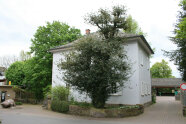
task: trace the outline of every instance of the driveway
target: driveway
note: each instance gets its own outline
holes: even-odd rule
[[[146,108],[144,114],[140,115],[141,116],[123,118],[117,119],[108,118],[104,119],[83,117],[68,115],[54,112],[45,110],[42,109],[41,106],[35,105],[25,105],[19,106],[15,108],[9,109],[0,109],[0,119],[2,120],[2,124],[186,124],[186,116],[185,119],[182,115],[182,107],[180,101],[176,101],[175,102],[174,97],[157,97],[157,103],[151,106]]]

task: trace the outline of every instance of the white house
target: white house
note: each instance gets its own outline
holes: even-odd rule
[[[144,37],[145,36],[139,35],[127,35],[123,34],[127,37],[127,43],[126,41],[123,45],[124,47],[130,62],[132,66],[131,67],[132,73],[129,79],[125,84],[123,88],[121,88],[121,91],[117,93],[111,95],[107,103],[112,104],[128,104],[132,105],[139,104],[144,104],[150,102],[151,102],[151,86],[150,65],[150,57],[152,53],[153,55],[153,51],[148,43]],[[49,51],[53,53],[53,59],[52,80],[52,85],[53,87],[57,85],[65,85],[65,83],[62,78],[63,76],[63,71],[59,70],[57,66],[61,59],[65,59],[63,53],[67,52],[72,49],[70,48],[73,46],[73,41],[72,43],[54,48]],[[90,102],[90,98],[85,94],[87,93],[80,94],[77,90],[73,89],[71,89],[71,93],[75,100],[80,101],[85,101]],[[78,42],[78,40],[74,41],[74,42]]]

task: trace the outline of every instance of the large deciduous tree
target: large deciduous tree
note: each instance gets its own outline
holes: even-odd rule
[[[175,28],[174,32],[175,36],[171,38],[172,42],[177,45],[177,49],[169,52],[166,52],[166,56],[167,54],[173,62],[174,61],[177,66],[178,64],[178,69],[181,73],[182,74],[182,78],[185,82],[186,80],[186,0],[181,0],[180,4],[178,5],[182,8],[181,9],[178,16],[178,21],[175,27]]]
[[[152,66],[150,70],[151,72],[152,78],[172,78],[173,76],[172,75],[172,71],[168,64],[169,63],[164,60],[160,61],[162,62],[157,62],[153,65]]]
[[[114,6],[112,11],[101,9],[96,13],[89,14],[86,19],[87,22],[98,27],[100,33],[96,34],[92,34],[88,35],[83,38],[79,39],[79,40],[75,45],[74,43],[73,51],[66,55],[66,59],[59,64],[59,67],[65,70],[64,76],[64,80],[69,84],[79,90],[88,94],[92,100],[92,104],[97,108],[103,108],[111,93],[119,91],[120,89],[128,78],[130,72],[130,68],[128,63],[126,62],[127,56],[126,56],[122,45],[126,38],[117,36],[119,29],[126,29],[126,16],[124,7]]]
[[[49,51],[49,49],[58,46],[63,45],[70,42],[75,40],[81,36],[80,30],[75,28],[72,28],[68,25],[64,23],[62,23],[58,21],[54,21],[51,23],[49,22],[48,21],[46,26],[40,26],[37,30],[35,34],[33,39],[31,39],[32,43],[31,47],[31,53],[35,54],[34,55],[34,58],[32,62],[29,63],[33,66],[31,68],[33,73],[28,73],[32,78],[30,81],[33,86],[31,87],[37,89],[38,89],[36,93],[37,95],[39,92],[41,96],[43,96],[42,91],[46,86],[51,84],[52,80],[52,55]]]

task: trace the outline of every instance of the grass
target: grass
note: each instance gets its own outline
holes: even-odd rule
[[[84,102],[78,102],[74,101],[70,104],[72,105],[76,105],[82,107],[89,108],[94,106],[90,103]]]

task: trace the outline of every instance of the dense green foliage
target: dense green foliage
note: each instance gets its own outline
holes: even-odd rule
[[[6,70],[6,72],[5,73],[7,81],[7,82],[11,81],[12,85],[20,85],[21,86],[23,81],[25,77],[23,69],[24,67],[24,62],[20,62],[18,61],[14,63]]]
[[[54,47],[58,46],[71,42],[75,40],[81,36],[80,31],[79,29],[72,28],[69,26],[67,24],[56,21],[52,22],[54,23],[49,23],[48,21],[46,26],[41,26],[39,27],[34,35],[34,38],[30,41],[32,41],[31,49],[31,53],[35,54],[34,55],[34,61],[31,61],[35,64],[31,64],[33,69],[32,68],[33,73],[31,74],[32,78],[30,81],[32,82],[30,83],[36,86],[32,89],[35,89],[36,92],[40,92],[41,94],[39,95],[43,96],[43,88],[44,88],[52,82],[52,53],[49,52],[49,49]]]
[[[65,86],[55,86],[54,88],[53,86],[51,93],[52,91],[52,99],[55,100],[64,101],[68,101],[69,91],[69,89],[64,87]]]
[[[39,100],[43,99],[44,95],[44,93],[47,89],[48,85],[51,85],[52,79],[52,53],[49,52],[49,49],[58,46],[71,42],[75,40],[81,36],[80,31],[79,29],[72,28],[66,24],[58,21],[51,22],[53,23],[47,22],[47,26],[40,26],[37,30],[35,34],[33,39],[31,39],[32,43],[31,47],[31,52],[29,53],[26,53],[22,52],[21,55],[21,59],[25,62],[17,62],[11,65],[6,74],[8,81],[11,80],[13,84],[20,86],[22,86],[27,90],[34,92],[35,96],[36,99]],[[31,53],[33,54],[33,58],[30,58],[30,54]]]
[[[68,102],[68,98],[70,91],[69,93],[69,89],[59,85],[60,86],[56,86],[52,88],[51,87],[51,91],[50,89],[47,94],[49,94],[47,95],[51,94],[52,100],[51,105],[51,109],[54,111],[61,112],[63,113],[68,112],[69,108],[69,106],[70,102]]]
[[[78,43],[74,44],[73,50],[68,54],[67,54],[64,62],[63,60],[59,66],[61,69],[66,70],[65,73],[64,80],[70,85],[74,87],[80,91],[85,92],[89,95],[92,100],[93,106],[97,108],[104,108],[105,103],[112,93],[120,90],[124,83],[128,79],[128,75],[130,71],[128,63],[126,61],[127,57],[123,49],[122,45],[126,38],[117,36],[119,29],[126,29],[126,18],[125,11],[124,7],[120,7],[116,6],[118,7],[113,7],[112,11],[101,9],[96,13],[90,14],[85,20],[91,24],[96,25],[99,29],[99,33],[94,35],[88,35],[80,39]]]
[[[47,78],[46,76],[47,72],[44,73],[43,71],[41,74],[42,68],[40,68],[40,66],[37,62],[36,58],[34,57],[24,62],[25,63],[24,70],[25,77],[23,83],[23,84],[27,90],[31,91],[35,93],[35,98],[39,100],[43,98],[43,88],[45,88],[47,84],[50,84],[48,83],[46,78]],[[44,82],[45,80],[46,82]]]
[[[161,61],[163,62],[157,62],[153,65],[152,66],[150,70],[151,72],[152,78],[172,78],[173,76],[172,75],[172,71],[168,64],[169,63],[164,60]]]
[[[93,107],[91,103],[84,102],[70,101],[71,106],[72,105],[76,105],[81,107],[88,108]]]
[[[126,30],[127,29],[127,25],[126,18],[127,18],[126,14],[126,10],[124,6],[114,6],[112,9],[112,11],[110,11],[106,9],[102,9],[102,8],[96,13],[92,13],[88,14],[88,15],[85,19],[86,22],[95,26],[99,29],[100,34],[102,34],[105,38],[106,39],[112,39],[116,34],[119,30],[120,29]]]
[[[156,89],[154,87],[152,90],[152,103],[156,103]]]
[[[186,61],[186,0],[181,0],[180,5],[178,5],[182,8],[181,9],[178,16],[178,21],[175,27],[175,28],[174,32],[175,36],[171,38],[172,42],[177,45],[177,49],[169,52],[166,52],[166,53],[170,58],[171,60],[175,62],[176,65],[178,65],[178,69],[181,73],[182,74],[182,78],[185,82],[186,80],[186,63],[185,65]]]
[[[153,66],[152,64],[151,70],[150,68],[152,78],[174,78],[176,77],[172,76],[172,69],[169,67],[168,62],[166,62],[163,58],[161,62],[156,62]],[[160,95],[161,93],[170,94],[173,92],[171,91],[175,88],[156,88],[157,92],[157,95]],[[152,98],[153,98],[152,100],[155,100],[155,96],[153,95],[155,95],[155,91],[153,91]],[[154,102],[156,101],[152,101]]]
[[[22,105],[22,102],[15,102],[16,105]]]
[[[126,20],[127,24],[127,28],[126,28],[125,32],[131,34],[145,35],[146,35],[141,29],[138,24],[132,17],[133,16],[129,15]]]
[[[67,101],[53,100],[52,99],[51,105],[51,109],[54,111],[58,112],[65,113],[69,111],[69,103]]]

